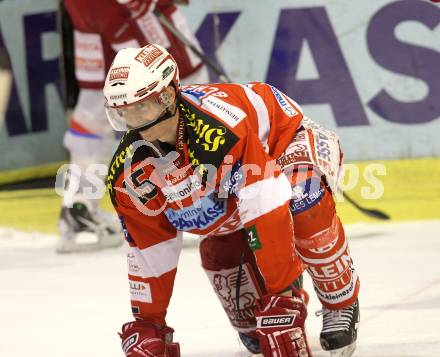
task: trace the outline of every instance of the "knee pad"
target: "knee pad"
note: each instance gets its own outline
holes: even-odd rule
[[[213,288],[223,307],[232,325],[238,332],[247,333],[254,331],[256,326],[256,322],[253,310],[255,304],[266,292],[264,288],[264,281],[256,266],[255,259],[247,243],[245,235],[243,231],[238,231],[226,236],[212,236],[204,239],[200,245],[200,253],[203,267]]]

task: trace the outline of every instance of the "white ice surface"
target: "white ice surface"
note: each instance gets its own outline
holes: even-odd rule
[[[123,249],[76,255],[58,255],[54,253],[55,236],[23,233],[0,228],[0,357],[111,357],[122,356],[117,333],[122,323],[131,320],[125,258]],[[429,221],[398,224],[348,226],[347,230],[352,254],[361,279],[361,324],[355,357],[440,357],[440,221]],[[183,357],[233,357],[246,355],[213,292],[201,268],[197,248],[186,248],[182,253],[172,301],[169,308],[168,323],[176,329],[175,339],[180,342]],[[315,357],[323,357],[328,355],[320,350],[318,339],[321,321],[313,313],[320,307],[307,279],[306,283],[312,298],[309,306],[308,331]]]

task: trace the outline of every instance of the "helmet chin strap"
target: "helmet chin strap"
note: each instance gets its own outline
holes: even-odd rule
[[[131,129],[131,131],[138,133],[145,130],[149,129],[154,126],[162,122],[171,118],[176,114],[178,105],[176,100],[175,105],[176,103],[175,108],[173,112],[170,111],[169,107],[167,107],[162,115],[157,119],[151,123],[145,125],[135,129]]]

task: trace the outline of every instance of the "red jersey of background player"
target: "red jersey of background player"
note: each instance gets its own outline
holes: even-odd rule
[[[184,36],[198,46],[181,13],[171,0],[159,0],[155,2],[150,0],[138,1],[142,6],[136,11],[131,11],[128,7],[118,3],[114,0],[65,0],[65,5],[72,19],[74,25],[75,47],[75,66],[76,76],[81,88],[102,88],[108,70],[117,51],[123,48],[144,46],[149,43],[157,43],[168,49],[179,65],[180,77],[185,78],[198,70],[202,65],[201,61],[193,53],[165,28],[161,24],[152,11],[156,10],[165,15]]]

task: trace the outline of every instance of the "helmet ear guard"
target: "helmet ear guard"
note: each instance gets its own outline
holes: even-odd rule
[[[161,92],[158,97],[159,103],[163,105],[165,107],[169,107],[173,102],[170,94],[165,90]]]

